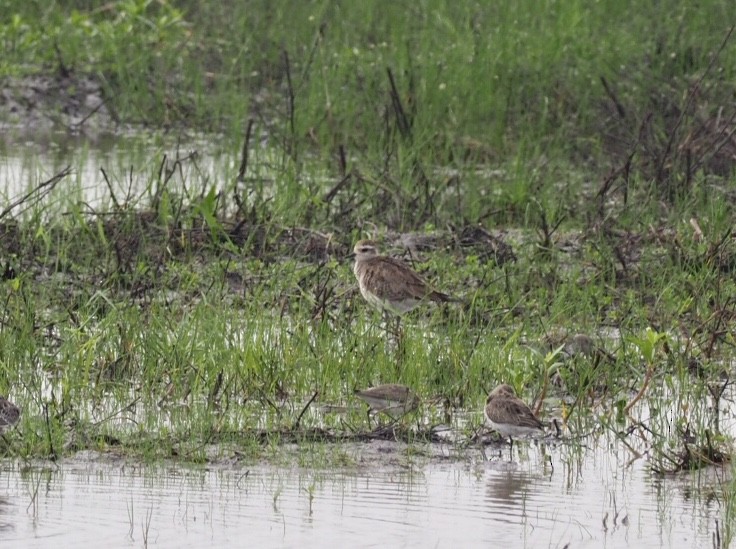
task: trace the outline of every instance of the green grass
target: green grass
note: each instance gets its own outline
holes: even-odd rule
[[[705,247],[680,235],[679,255],[666,254],[656,240],[642,248],[641,257],[626,270],[609,257],[608,239],[594,236],[577,246],[579,257],[567,257],[558,247],[541,252],[531,232],[527,244],[517,243],[518,263],[495,268],[459,251],[430,253],[422,270],[444,288],[467,299],[467,307],[427,308],[407,318],[400,346],[386,334],[379,317],[358,295],[348,264],[337,251],[329,262],[311,262],[294,252],[284,255],[283,231],[272,231],[255,256],[254,248],[240,247],[225,239],[226,229],[207,230],[202,207],[192,207],[184,217],[151,223],[134,211],[112,211],[110,216],[69,215],[58,217],[37,214],[24,221],[9,243],[37,253],[7,256],[17,275],[3,282],[4,300],[0,347],[4,386],[24,406],[22,454],[59,453],[72,435],[75,447],[104,443],[104,433],[158,456],[183,443],[199,447],[211,440],[291,431],[309,398],[317,391],[320,403],[352,404],[352,389],[396,380],[410,385],[426,398],[439,396],[460,408],[480,409],[485,393],[502,380],[526,389],[525,397],[540,391],[550,363],[532,349],[549,332],[560,327],[594,334],[602,328],[620,331],[622,340],[605,343],[616,360],[594,370],[590,360],[577,360],[561,373],[573,395],[584,403],[591,388],[605,386],[611,399],[627,399],[640,385],[648,362],[641,358],[640,334],[651,324],[677,338],[678,325],[695,333],[688,349],[672,340],[669,355],[649,353],[659,385],[674,393],[691,379],[687,360],[691,355],[704,360],[706,371],[718,371],[717,361],[728,359],[728,337],[719,336],[713,318],[733,296],[733,285],[707,260],[682,269],[682,254],[699,254]],[[342,430],[339,417],[309,413],[301,419],[300,428],[321,427]],[[719,337],[717,352],[705,357],[707,338]],[[350,421],[364,426],[362,413],[357,410]],[[702,393],[703,382],[697,381],[691,389]],[[588,417],[582,404],[574,412]],[[707,425],[707,413],[696,421]],[[485,274],[492,281],[479,285]]]
[[[721,51],[731,4],[717,0],[691,7],[680,2],[646,2],[633,8],[618,2],[500,3],[426,1],[407,6],[391,2],[250,2],[246,5],[138,0],[104,4],[77,2],[13,2],[0,18],[0,38],[7,48],[0,65],[0,76],[64,73],[91,75],[103,85],[105,102],[119,121],[220,132],[230,151],[239,145],[248,119],[253,119],[258,136],[267,131],[271,144],[283,151],[277,167],[291,201],[284,209],[304,213],[296,222],[310,221],[316,185],[310,182],[317,167],[330,179],[339,180],[338,150],[345,150],[348,169],[363,176],[352,184],[372,189],[380,204],[391,203],[382,220],[400,228],[426,223],[441,225],[461,214],[472,220],[492,216],[497,223],[518,223],[533,197],[547,210],[574,209],[582,171],[586,181],[599,181],[613,168],[621,168],[630,152],[638,151],[632,167],[632,192],[653,182],[672,199],[702,179],[696,161],[703,160],[705,173],[714,168],[717,144],[686,139],[728,103],[736,53],[730,43]],[[435,172],[437,166],[459,170],[460,204],[443,192],[448,179]],[[640,127],[651,112],[643,144],[635,146]],[[686,95],[701,77],[694,110]],[[397,91],[393,99],[387,69],[392,72]],[[502,170],[493,178],[481,167]]]

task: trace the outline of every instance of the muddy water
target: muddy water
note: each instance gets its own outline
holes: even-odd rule
[[[243,546],[262,547],[468,547],[472,546],[539,547],[711,547],[711,538],[721,514],[715,498],[706,499],[708,481],[689,475],[664,479],[652,476],[642,460],[628,464],[630,454],[568,447],[545,448],[527,442],[509,463],[506,447],[503,459],[442,462],[436,459],[408,467],[382,467],[379,462],[338,471],[267,466],[196,469],[162,465],[118,464],[91,454],[58,465],[24,467],[6,462],[0,470],[0,537],[6,547],[100,547],[140,547],[146,545],[161,547]],[[371,457],[370,445],[352,449]]]

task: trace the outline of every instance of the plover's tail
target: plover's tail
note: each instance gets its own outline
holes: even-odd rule
[[[452,302],[457,303],[464,303],[464,300],[441,292],[433,291],[428,297],[433,301],[440,303]]]

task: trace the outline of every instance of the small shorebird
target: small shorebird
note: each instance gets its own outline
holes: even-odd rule
[[[550,332],[543,338],[545,350],[553,351],[559,347],[562,357],[569,359],[581,356],[584,356],[594,360],[596,366],[603,358],[615,363],[615,357],[598,344],[591,336],[583,333],[577,333],[571,336],[564,329]]]
[[[420,400],[418,396],[408,387],[400,384],[384,384],[360,391],[356,390],[355,395],[369,405],[371,410],[377,413],[381,412],[385,413],[395,420],[409,412],[413,411],[419,406]]]
[[[514,388],[507,384],[501,384],[492,391],[487,398],[484,413],[485,418],[490,427],[503,436],[509,436],[511,454],[513,447],[513,436],[539,435],[544,433],[544,426],[525,403],[517,397]]]
[[[20,417],[20,411],[18,407],[5,398],[0,396],[0,434],[2,434],[8,430],[18,422]]]
[[[354,247],[355,262],[353,269],[362,295],[368,303],[383,311],[392,313],[399,316],[417,307],[422,301],[427,300],[438,302],[446,302],[461,301],[446,294],[434,290],[413,270],[401,261],[387,256],[379,255],[377,245],[372,240],[359,240]]]

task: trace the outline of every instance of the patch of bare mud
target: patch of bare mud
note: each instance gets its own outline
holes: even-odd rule
[[[5,132],[13,130],[20,132],[49,132],[55,130],[64,129],[73,133],[84,132],[97,132],[113,128],[116,122],[114,115],[106,103],[102,86],[90,76],[71,74],[62,75],[40,75],[17,78],[5,78],[0,81],[0,128]]]

